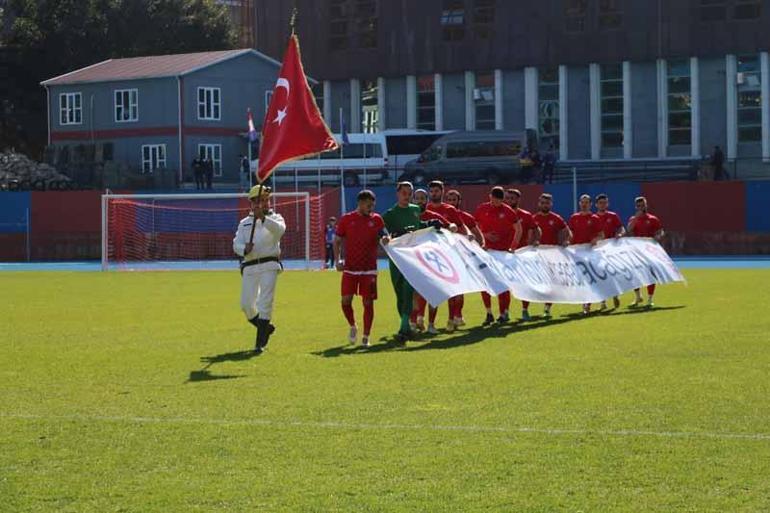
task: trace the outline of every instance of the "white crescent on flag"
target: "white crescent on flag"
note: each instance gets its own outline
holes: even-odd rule
[[[276,82],[275,91],[276,91],[280,88],[285,88],[287,92],[287,101],[289,96],[290,90],[290,83],[287,79],[283,77],[279,77]],[[276,117],[273,121],[273,123],[278,123],[280,126],[287,115],[288,104],[281,109],[278,109],[276,113]]]

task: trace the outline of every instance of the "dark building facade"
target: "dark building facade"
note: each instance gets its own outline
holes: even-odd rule
[[[322,81],[314,91],[328,121],[337,131],[341,114],[354,132],[403,128],[446,130],[537,129],[544,145],[554,144],[563,160],[702,157],[719,144],[729,160],[741,158],[770,161],[770,30],[770,0],[298,0],[297,32],[300,37],[306,71]],[[292,3],[281,0],[263,0],[255,4],[255,37],[257,49],[280,60],[288,37]]]

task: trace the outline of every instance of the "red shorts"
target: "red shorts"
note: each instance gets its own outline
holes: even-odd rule
[[[343,273],[341,284],[341,296],[351,296],[358,295],[365,299],[377,300],[377,278],[376,274],[366,274],[356,275],[345,272]]]

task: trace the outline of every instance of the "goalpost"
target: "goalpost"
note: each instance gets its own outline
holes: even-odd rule
[[[113,268],[120,270],[151,269],[237,269],[237,258],[232,249],[232,241],[239,221],[249,214],[249,203],[245,193],[151,194],[108,194],[101,197],[101,236],[102,270]],[[311,211],[312,198],[308,192],[271,193],[272,208],[284,217],[287,227],[281,241],[282,257],[288,268],[310,269],[311,259],[311,238],[315,231]]]

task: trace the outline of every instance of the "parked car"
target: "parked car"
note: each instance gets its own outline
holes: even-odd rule
[[[390,176],[396,181],[403,172],[406,164],[411,161],[417,158],[439,138],[453,132],[451,131],[434,131],[418,129],[389,129],[381,132],[385,138],[388,155],[388,168]]]
[[[276,169],[272,177],[275,184],[295,185],[339,185],[342,181],[345,186],[374,185],[384,182],[389,178],[387,145],[383,134],[377,133],[370,134],[350,133],[348,137],[349,142],[343,145],[340,134],[333,134],[342,148],[335,151],[307,157],[301,160],[290,162]],[[258,162],[256,159],[252,164],[252,170],[257,170]]]
[[[416,159],[406,164],[402,179],[411,181],[417,185],[422,185],[434,179],[441,179],[449,183],[484,183],[493,184],[514,182],[519,179],[521,170],[519,155],[525,147],[536,148],[538,143],[534,129],[521,132],[501,131],[466,131],[449,134],[438,139]]]

